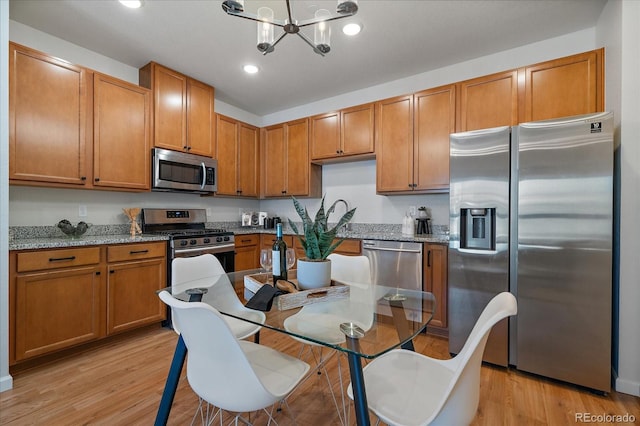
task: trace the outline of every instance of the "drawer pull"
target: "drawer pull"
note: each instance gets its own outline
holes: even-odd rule
[[[137,254],[142,254],[147,253],[150,251],[147,249],[143,250],[139,250],[135,251],[134,250],[130,251],[131,256],[132,255]]]
[[[49,262],[67,261],[72,261],[76,259],[76,257],[74,256],[68,256],[70,257],[53,258],[49,258]]]

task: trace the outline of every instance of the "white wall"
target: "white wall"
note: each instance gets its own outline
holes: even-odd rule
[[[597,25],[597,39],[605,46],[606,58],[606,109],[614,111],[616,126],[615,140],[616,150],[616,177],[621,183],[616,194],[616,207],[620,213],[616,237],[620,240],[616,259],[619,263],[614,303],[618,305],[618,317],[613,320],[619,325],[615,336],[618,345],[614,347],[614,366],[618,368],[614,387],[618,391],[640,396],[640,334],[637,329],[640,324],[640,311],[637,306],[640,299],[640,265],[637,260],[640,249],[640,226],[637,221],[640,208],[640,127],[640,30],[638,26],[640,19],[640,2],[629,0],[614,0],[607,3]]]
[[[12,388],[12,378],[9,374],[8,353],[8,327],[8,231],[9,199],[7,190],[8,186],[8,49],[9,33],[8,28],[9,4],[8,0],[0,0],[0,7],[0,349],[0,392]]]

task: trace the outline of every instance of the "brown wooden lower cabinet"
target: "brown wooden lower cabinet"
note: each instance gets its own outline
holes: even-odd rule
[[[357,239],[345,239],[337,248],[333,253],[348,255],[361,255],[361,240]],[[307,257],[297,236],[293,235],[284,235],[283,240],[289,249],[292,247],[296,250],[296,259]],[[260,234],[260,249],[271,249],[276,238],[274,234]],[[260,255],[259,251],[257,255],[259,260]],[[237,267],[236,270],[240,270]]]
[[[161,242],[39,250],[11,251],[9,255],[9,365],[100,339],[111,334],[163,320],[166,312],[155,292],[166,286],[166,242]]]
[[[235,235],[235,270],[240,271],[260,268],[259,256],[260,257],[260,234],[250,234],[248,235]]]
[[[447,276],[448,266],[448,246],[443,244],[425,244],[424,251],[424,265],[423,269],[424,279],[424,290],[434,294],[436,301],[436,310],[432,319],[427,326],[427,333],[448,336],[447,312],[448,296],[448,280]]]
[[[112,246],[107,247],[108,272],[107,281],[108,294],[107,317],[107,334],[113,334],[155,322],[159,322],[165,318],[166,312],[164,305],[155,293],[166,286],[166,266],[165,243],[149,243],[147,244],[131,244]]]

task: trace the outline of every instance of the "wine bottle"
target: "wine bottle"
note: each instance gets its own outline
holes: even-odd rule
[[[288,280],[286,258],[287,245],[282,238],[283,234],[282,229],[282,223],[278,223],[276,227],[276,240],[272,247],[272,259],[273,277],[274,287],[278,280]]]

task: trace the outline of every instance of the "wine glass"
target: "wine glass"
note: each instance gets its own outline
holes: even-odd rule
[[[269,249],[262,249],[261,252],[260,259],[260,263],[263,268],[267,271],[267,273],[271,270],[272,266],[272,251]]]
[[[291,269],[295,263],[296,257],[295,250],[292,248],[288,248],[286,252],[286,261],[287,269]]]

